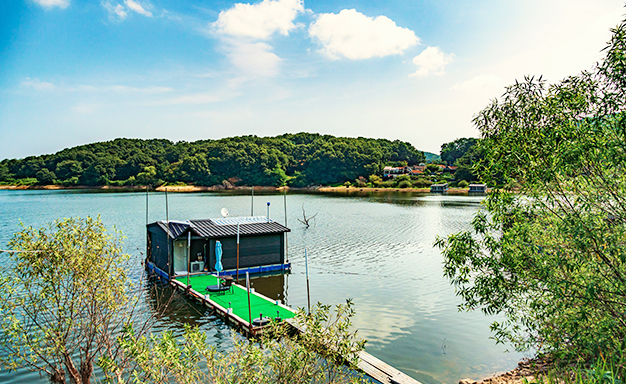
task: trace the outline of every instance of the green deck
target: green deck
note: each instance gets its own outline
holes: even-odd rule
[[[208,294],[210,299],[224,308],[232,308],[234,314],[247,321],[249,320],[248,299],[246,289],[233,283],[232,290],[223,292],[207,292],[205,287],[217,284],[217,278],[212,275],[193,275],[188,277],[191,288],[202,295]],[[281,319],[293,318],[296,314],[272,302],[250,293],[250,303],[252,315],[252,319],[258,318],[261,312],[264,318],[267,317],[275,318],[277,315],[277,310]],[[187,285],[187,276],[182,276],[175,279],[185,285]]]

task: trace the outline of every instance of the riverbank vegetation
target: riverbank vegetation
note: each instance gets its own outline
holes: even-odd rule
[[[466,310],[480,309],[487,314],[500,314],[504,320],[492,323],[493,336],[499,342],[510,343],[518,350],[528,350],[551,357],[562,370],[561,378],[602,362],[607,381],[593,379],[598,370],[575,377],[576,382],[615,382],[612,378],[619,374],[623,380],[624,348],[626,328],[626,23],[622,23],[614,29],[603,60],[592,69],[550,85],[542,77],[528,77],[506,88],[504,95],[490,104],[473,119],[483,138],[478,145],[484,156],[472,169],[483,179],[496,187],[486,199],[483,212],[478,213],[472,223],[472,230],[454,234],[436,241],[444,255],[444,273],[455,286]]]
[[[227,187],[240,185],[277,186],[289,185],[296,187],[342,183],[375,174],[381,174],[384,166],[391,164],[418,164],[425,161],[424,153],[414,148],[411,144],[397,140],[358,138],[348,138],[306,133],[299,133],[270,137],[245,136],[192,142],[172,142],[168,140],[117,139],[112,141],[85,145],[63,150],[54,154],[28,157],[23,159],[6,159],[0,162],[0,182],[13,185],[47,185],[122,186],[176,184],[191,184],[203,186],[222,185]]]

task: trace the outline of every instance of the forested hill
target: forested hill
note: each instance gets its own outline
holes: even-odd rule
[[[411,144],[397,140],[334,137],[329,135],[299,133],[270,137],[247,136],[189,142],[174,142],[163,139],[119,139],[74,147],[53,154],[29,157],[22,159],[7,159],[0,162],[0,181],[4,184],[48,184],[97,186],[102,185],[157,185],[180,182],[199,185],[213,185],[220,184],[277,186],[286,184],[297,187],[322,184],[333,184],[381,173],[384,166],[406,162],[409,166],[425,161],[424,153],[415,149]]]

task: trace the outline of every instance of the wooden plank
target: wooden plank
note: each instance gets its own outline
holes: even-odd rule
[[[359,368],[360,368],[369,375],[383,383],[400,384],[421,384],[421,383],[388,364],[364,351],[361,351],[359,355]]]

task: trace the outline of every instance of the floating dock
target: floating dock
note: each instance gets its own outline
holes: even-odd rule
[[[149,271],[169,281],[172,286],[200,302],[204,305],[212,308],[230,324],[237,327],[246,335],[260,335],[265,327],[256,327],[249,322],[261,316],[274,319],[278,317],[286,322],[299,332],[305,332],[295,320],[296,311],[277,300],[272,300],[251,289],[250,296],[250,306],[248,306],[248,294],[245,287],[233,283],[229,290],[221,292],[206,292],[207,287],[218,283],[217,277],[210,274],[200,274],[185,276],[181,276],[171,279],[151,262],[147,262],[147,267]],[[364,351],[360,351],[358,366],[365,374],[383,384],[421,384],[421,383],[386,363]]]

